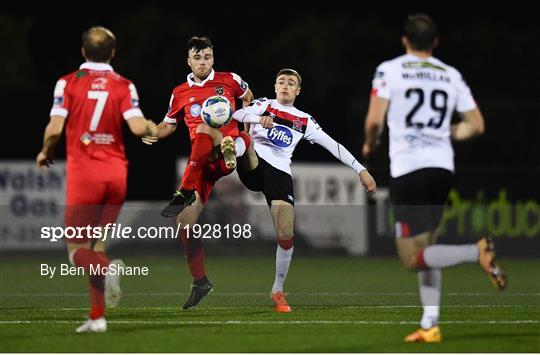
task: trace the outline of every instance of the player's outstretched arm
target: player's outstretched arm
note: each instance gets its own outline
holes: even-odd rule
[[[359,173],[359,178],[361,183],[364,187],[366,191],[369,195],[373,195],[376,191],[377,187],[376,183],[374,179],[369,173],[366,168]]]
[[[336,141],[321,129],[319,129],[314,137],[312,141],[323,147],[344,164],[352,168],[359,176],[361,183],[370,195],[376,192],[376,185],[375,181],[364,166],[342,145]]]
[[[165,122],[161,122],[156,126],[156,130],[154,134],[148,134],[143,136],[142,138],[142,142],[148,145],[151,145],[155,143],[160,139],[166,138],[167,137],[173,133],[176,129],[177,125],[176,124],[172,124]]]
[[[135,135],[139,137],[150,135],[157,135],[157,130],[156,126],[154,122],[143,117],[133,117],[126,121],[131,132]]]
[[[50,120],[44,132],[43,145],[42,150],[38,154],[36,158],[36,163],[38,168],[48,167],[53,164],[54,154],[54,149],[56,145],[60,139],[64,126],[65,122],[65,117],[56,115],[52,115]]]
[[[369,107],[365,122],[365,141],[362,150],[363,157],[367,159],[372,156],[379,143],[379,138],[384,128],[384,121],[387,109],[390,101],[373,95],[370,99]]]
[[[261,124],[264,128],[268,128],[268,129],[273,127],[273,118],[269,116],[260,116],[256,114],[249,111],[249,107],[243,108],[238,110],[233,113],[233,119],[234,119],[241,123],[248,124]]]
[[[477,107],[473,110],[461,113],[460,114],[462,121],[456,124],[452,125],[451,130],[451,135],[452,139],[456,141],[460,141],[470,139],[476,136],[481,135],[485,132],[485,127],[483,115],[479,109]]]

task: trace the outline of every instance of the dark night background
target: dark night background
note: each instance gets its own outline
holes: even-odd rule
[[[402,23],[408,13],[426,12],[439,24],[441,43],[434,56],[461,70],[486,118],[486,134],[476,140],[456,145],[457,182],[464,186],[472,177],[488,185],[513,186],[511,190],[522,196],[538,193],[537,183],[540,179],[539,139],[540,135],[540,17],[527,2],[515,1],[466,2],[434,1],[359,3],[353,8],[345,3],[324,7],[302,6],[269,2],[255,2],[245,7],[223,3],[187,7],[182,1],[171,4],[141,1],[137,2],[94,2],[83,5],[52,3],[37,5],[5,5],[0,16],[0,35],[2,46],[0,61],[0,88],[3,110],[1,159],[33,159],[41,147],[42,133],[48,119],[54,85],[58,77],[77,68],[82,61],[80,54],[80,34],[90,26],[104,25],[117,35],[117,55],[112,64],[116,71],[132,80],[137,85],[144,114],[159,123],[167,110],[171,89],[184,81],[189,69],[186,64],[185,42],[193,35],[208,35],[214,42],[215,70],[236,72],[249,84],[256,97],[272,97],[275,72],[284,67],[296,68],[303,77],[303,90],[296,103],[297,107],[312,114],[326,131],[359,157],[363,140],[363,127],[373,71],[379,63],[404,53],[400,41]],[[190,153],[187,131],[182,124],[173,136],[151,148],[126,133],[127,152],[130,160],[128,199],[167,199],[176,185],[175,160]],[[381,186],[388,182],[387,138],[382,147],[368,165]],[[305,161],[335,161],[333,157],[321,148],[304,143],[296,150],[295,159]],[[56,153],[59,159],[65,156],[63,141]]]

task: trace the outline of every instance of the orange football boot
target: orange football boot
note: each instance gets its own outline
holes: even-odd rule
[[[479,254],[478,261],[480,265],[488,277],[497,290],[501,291],[505,289],[507,285],[507,278],[505,272],[500,263],[496,258],[494,242],[490,236],[481,238],[476,244],[478,249]]]
[[[275,293],[271,292],[271,299],[274,301],[275,305],[275,311],[279,313],[288,313],[292,312],[292,310],[288,304],[285,298],[286,294],[282,292],[279,291]]]
[[[437,343],[442,341],[442,335],[438,326],[435,326],[425,330],[421,328],[414,332],[410,334],[405,338],[405,342],[418,342],[433,343]]]

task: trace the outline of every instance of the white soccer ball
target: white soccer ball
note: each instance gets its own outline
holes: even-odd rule
[[[221,96],[212,96],[206,99],[202,105],[201,112],[200,116],[205,123],[212,127],[217,128],[221,127],[225,125],[230,122],[232,118],[233,110],[232,106],[229,100],[225,96]]]

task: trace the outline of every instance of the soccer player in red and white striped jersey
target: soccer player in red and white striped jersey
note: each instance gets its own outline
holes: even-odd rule
[[[53,106],[50,113],[50,120],[44,132],[43,147],[36,159],[38,168],[48,167],[52,162],[55,148],[65,127],[67,150],[67,187],[65,225],[73,227],[104,226],[116,220],[126,196],[127,172],[128,163],[125,153],[122,125],[126,122],[132,133],[139,136],[156,134],[156,126],[152,121],[145,119],[139,107],[139,98],[134,84],[114,71],[109,63],[115,55],[115,35],[105,27],[93,27],[82,34],[82,54],[86,61],[79,69],[60,78],[56,83]],[[118,303],[120,295],[118,275],[89,275],[91,306],[88,321],[78,328],[76,332],[102,332],[106,330],[105,305],[114,306]],[[91,265],[95,271],[96,265],[108,266],[109,262],[103,241],[99,240],[92,242],[88,235],[83,239],[67,239],[67,248],[72,264],[83,267],[89,273]],[[111,263],[123,263],[114,259]]]
[[[256,99],[248,106],[233,113],[233,119],[250,125],[249,130],[255,145],[239,160],[238,174],[244,185],[252,191],[259,191],[264,194],[273,218],[277,240],[275,280],[271,290],[271,297],[275,304],[275,311],[282,313],[291,312],[283,291],[284,285],[292,258],[294,246],[293,230],[294,224],[294,188],[291,173],[291,157],[300,140],[304,140],[321,145],[343,163],[353,169],[368,193],[375,193],[376,183],[369,173],[349,151],[324,132],[312,116],[296,108],[294,102],[301,89],[301,77],[297,71],[292,69],[281,69],[276,76],[275,87],[276,99]],[[254,123],[262,123],[259,125],[251,125]]]

